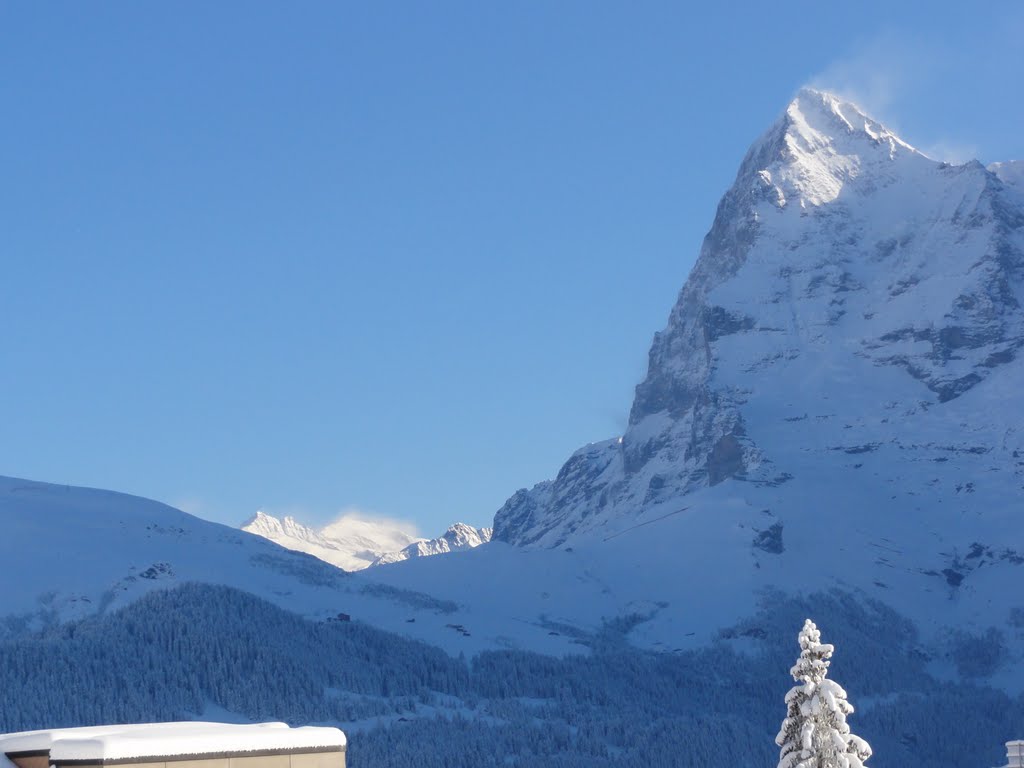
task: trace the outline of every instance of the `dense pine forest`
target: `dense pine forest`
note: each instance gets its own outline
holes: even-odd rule
[[[484,653],[469,660],[353,622],[312,623],[245,593],[222,587],[190,585],[150,595],[119,612],[30,634],[11,632],[0,648],[0,730],[207,717],[222,720],[226,712],[243,719],[338,724],[350,734],[349,763],[356,767],[442,766],[528,765],[535,766],[705,766],[746,763],[770,764],[778,757],[773,738],[786,711],[782,698],[791,683],[787,673],[796,652],[795,635],[806,615],[813,615],[837,647],[833,668],[857,710],[850,720],[875,749],[872,766],[890,768],[915,763],[938,765],[996,765],[1024,719],[1024,701],[980,684],[938,681],[929,671],[940,661],[967,674],[1000,651],[999,637],[963,638],[961,659],[930,660],[917,649],[913,627],[880,604],[859,602],[844,593],[821,594],[798,600],[765,594],[765,609],[700,651],[656,654],[633,649],[623,638],[629,623],[610,626],[577,655],[556,658],[514,651]]]

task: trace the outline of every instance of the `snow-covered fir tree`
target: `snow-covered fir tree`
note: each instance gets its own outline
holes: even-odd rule
[[[851,733],[845,718],[854,711],[845,691],[839,684],[826,678],[834,646],[820,642],[820,632],[811,620],[807,619],[799,636],[800,656],[790,672],[797,684],[786,694],[787,714],[775,742],[780,748],[779,768],[861,768],[872,752],[868,742]]]

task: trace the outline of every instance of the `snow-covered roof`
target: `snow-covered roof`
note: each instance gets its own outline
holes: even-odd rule
[[[31,731],[0,735],[0,752],[8,754],[49,751],[51,762],[87,760],[101,761],[156,757],[169,758],[212,754],[278,751],[340,750],[346,748],[346,737],[340,729],[328,727],[290,727],[284,723],[268,723],[244,725],[202,722],[174,722],[150,724],[116,725]]]
[[[1024,765],[1024,740],[1015,740],[1006,742],[1008,762],[1006,768],[1022,768]]]

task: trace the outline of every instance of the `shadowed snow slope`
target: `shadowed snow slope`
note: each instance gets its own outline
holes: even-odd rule
[[[67,621],[110,612],[150,592],[190,582],[224,585],[249,592],[311,619],[336,620],[340,615],[351,616],[443,646],[453,634],[445,625],[459,622],[459,608],[454,602],[438,600],[413,589],[398,589],[354,579],[351,575],[308,554],[291,551],[261,537],[195,517],[158,502],[119,493],[0,477],[0,558],[7,588],[0,592],[0,639]]]
[[[121,493],[0,477],[0,559],[8,588],[0,591],[0,641],[67,621],[109,613],[155,591],[193,582],[227,586],[249,592],[309,619],[327,621],[354,619],[444,648],[452,654],[506,646],[533,648],[554,654],[579,649],[570,636],[553,636],[541,621],[511,622],[506,612],[491,610],[492,598],[485,597],[482,611],[461,604],[464,596],[477,593],[460,580],[474,575],[439,571],[427,581],[442,599],[426,593],[415,585],[415,571],[401,586],[369,578],[372,573],[399,570],[401,565],[349,574],[309,554],[288,550],[264,538],[195,517],[161,503]],[[550,573],[543,563],[520,562],[512,549],[504,546],[506,558],[484,566],[491,574],[508,567],[532,567],[539,573]],[[455,628],[468,624],[480,627],[479,635]],[[416,557],[423,562],[462,558]],[[529,600],[534,592],[526,591],[520,599]]]
[[[95,614],[124,604],[153,589],[186,581],[202,581],[232,585],[283,603],[272,596],[289,593],[301,610],[333,605],[336,590],[345,589],[346,574],[318,560],[288,551],[262,539],[228,527],[204,521],[160,503],[120,493],[48,484],[0,477],[0,521],[5,534],[0,540],[0,563],[17,588],[5,590],[0,600],[4,614],[20,616],[29,626]]]

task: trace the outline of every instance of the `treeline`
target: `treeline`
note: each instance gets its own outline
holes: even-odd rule
[[[778,752],[772,741],[783,715],[797,631],[804,617],[813,616],[838,643],[834,669],[861,710],[853,716],[857,729],[876,749],[870,765],[883,768],[919,763],[939,765],[999,765],[1004,741],[1024,735],[1024,702],[983,686],[938,683],[929,676],[912,626],[880,604],[858,602],[839,592],[798,601],[768,594],[764,612],[728,630],[711,647],[686,653],[652,654],[602,639],[590,654],[558,658],[516,651],[488,652],[470,660],[452,658],[438,649],[353,622],[312,623],[243,592],[210,585],[190,585],[152,594],[117,612],[0,644],[0,731],[101,723],[175,719],[198,716],[211,704],[253,720],[338,724],[350,731],[349,764],[356,768],[384,768],[521,765],[536,768],[698,766],[775,763]]]

